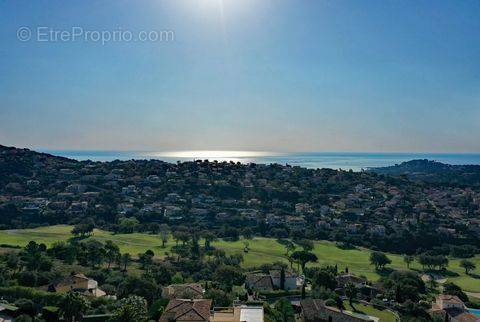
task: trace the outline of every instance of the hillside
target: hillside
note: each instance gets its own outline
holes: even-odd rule
[[[431,183],[447,184],[451,186],[457,185],[462,186],[480,186],[480,165],[451,165],[429,160],[422,159],[424,160],[413,160],[389,167],[372,168],[368,171],[384,175],[399,176],[403,175],[408,177],[409,179]]]
[[[76,224],[91,226],[118,233],[145,232],[158,232],[162,224],[181,231],[194,229],[195,233],[210,232],[218,238],[236,239],[240,236],[257,236],[279,238],[303,238],[335,241],[399,253],[416,253],[420,244],[423,250],[429,249],[444,253],[463,253],[470,257],[479,245],[480,227],[480,193],[475,186],[460,187],[435,184],[369,172],[359,172],[325,169],[309,169],[284,165],[245,164],[202,160],[191,162],[168,163],[157,160],[138,160],[103,162],[77,161],[23,149],[0,147],[0,229],[30,228],[43,225]],[[470,252],[458,251],[460,245],[470,245]],[[409,163],[412,174],[418,162]],[[443,173],[434,162],[432,167],[439,174]]]

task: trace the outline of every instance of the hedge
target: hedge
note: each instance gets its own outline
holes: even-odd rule
[[[57,293],[52,293],[38,290],[31,288],[19,286],[14,286],[12,287],[0,287],[0,297],[1,297],[11,302],[21,298],[29,299],[42,306],[58,306],[65,295]]]

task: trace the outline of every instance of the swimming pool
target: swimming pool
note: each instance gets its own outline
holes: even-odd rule
[[[476,316],[480,316],[480,309],[470,309],[469,307],[468,311],[476,315]]]

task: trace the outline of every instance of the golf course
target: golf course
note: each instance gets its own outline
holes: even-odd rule
[[[364,276],[372,280],[377,280],[380,276],[369,262],[370,250],[361,248],[345,250],[337,247],[334,243],[326,241],[315,241],[315,246],[313,252],[318,256],[318,262],[310,265],[337,264],[342,271],[346,266],[351,273]],[[285,248],[276,239],[268,238],[255,238],[248,240],[241,240],[233,242],[224,241],[220,239],[212,243],[214,247],[225,250],[228,254],[240,253],[244,254],[244,267],[252,267],[267,263],[279,261],[288,262],[285,256]],[[91,238],[104,242],[110,240],[117,244],[122,252],[127,252],[134,256],[149,249],[153,251],[158,258],[171,251],[171,247],[175,245],[175,241],[170,237],[164,249],[162,246],[161,236],[146,233],[116,234],[101,230],[95,229]],[[0,246],[24,246],[32,240],[38,243],[44,243],[49,246],[56,242],[65,241],[72,237],[71,231],[73,227],[66,225],[57,225],[30,229],[8,230],[0,230]],[[464,269],[459,266],[460,260],[451,258],[448,267],[447,281],[456,283],[466,291],[480,293],[480,278],[473,272],[466,276]],[[395,269],[407,269],[401,255],[387,254],[392,262],[388,267]],[[480,270],[480,255],[471,259]],[[421,266],[415,261],[410,268],[420,272]],[[243,253],[246,241],[249,249],[248,253]]]

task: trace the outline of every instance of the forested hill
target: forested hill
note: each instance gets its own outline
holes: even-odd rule
[[[395,176],[405,175],[410,179],[434,183],[465,186],[480,186],[480,165],[451,165],[429,160],[424,159],[420,160],[415,160],[404,162],[398,165],[388,167],[372,168],[367,171],[369,171],[381,174]]]
[[[7,178],[12,175],[26,176],[29,177],[34,175],[35,165],[43,164],[48,165],[59,164],[63,163],[67,165],[70,164],[77,163],[77,161],[44,153],[35,152],[28,149],[24,149],[4,146],[0,144],[0,183],[8,183]]]

